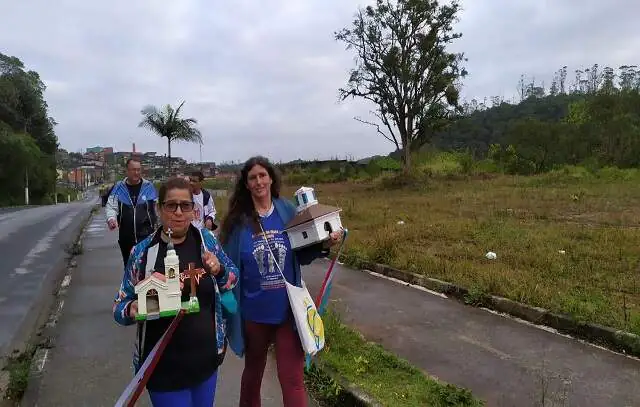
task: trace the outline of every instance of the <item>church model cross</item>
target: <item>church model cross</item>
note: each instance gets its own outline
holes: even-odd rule
[[[200,276],[204,274],[205,270],[202,268],[195,269],[195,263],[192,262],[188,264],[188,269],[184,272],[190,280],[190,287],[191,291],[190,293],[190,297],[196,297],[196,282],[199,282]]]

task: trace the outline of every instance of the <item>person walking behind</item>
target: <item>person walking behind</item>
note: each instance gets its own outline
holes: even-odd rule
[[[220,240],[225,251],[239,268],[238,282],[234,290],[240,311],[230,316],[227,333],[232,350],[240,357],[245,356],[245,365],[241,381],[240,407],[257,407],[261,406],[260,391],[270,343],[275,344],[278,377],[281,387],[284,407],[306,407],[308,402],[303,376],[305,354],[295,327],[295,322],[289,303],[288,296],[282,276],[275,265],[276,261],[289,283],[301,286],[301,265],[310,264],[315,258],[328,255],[330,247],[342,239],[342,231],[333,232],[328,241],[293,252],[287,234],[282,232],[286,224],[297,214],[293,203],[280,197],[281,180],[276,170],[265,157],[253,157],[245,163],[229,202],[229,211],[222,223],[220,230]],[[269,246],[277,259],[271,260]],[[262,224],[264,235],[258,222]]]
[[[204,177],[201,171],[194,171],[189,178],[191,185],[195,205],[194,210],[194,216],[193,223],[195,227],[200,228],[205,227],[210,230],[214,230],[218,227],[215,224],[216,209],[211,194],[201,186]]]
[[[194,206],[190,183],[183,178],[171,178],[162,185],[159,192],[159,212],[162,226],[134,247],[113,306],[114,320],[121,325],[133,325],[138,311],[138,301],[134,290],[137,283],[155,273],[164,274],[164,261],[168,248],[172,245],[179,258],[182,295],[182,302],[189,300],[192,277],[196,282],[196,293],[200,308],[199,312],[184,315],[174,332],[147,383],[147,388],[153,407],[210,407],[214,404],[218,368],[222,364],[226,352],[225,323],[222,312],[221,295],[233,288],[236,282],[237,268],[221,248],[212,232],[205,229],[199,230],[191,224]],[[136,374],[153,348],[172,322],[172,318],[162,317],[157,319],[138,322],[133,365]],[[191,262],[202,272],[196,276],[186,272]]]
[[[141,173],[141,163],[134,159],[129,159],[126,164],[127,177],[116,183],[109,195],[105,208],[107,223],[110,230],[119,229],[119,235],[118,242],[120,247],[124,265],[126,265],[133,247],[152,233],[157,221],[156,207],[157,197],[157,192],[152,182],[142,178]]]

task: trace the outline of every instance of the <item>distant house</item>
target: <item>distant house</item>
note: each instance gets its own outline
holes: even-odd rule
[[[287,172],[297,170],[304,170],[312,168],[329,168],[344,169],[352,163],[348,160],[322,160],[304,161],[299,159],[286,163],[282,163],[277,166],[283,172]]]
[[[202,171],[204,178],[212,177],[216,176],[218,172],[218,169],[215,162],[203,162],[201,163],[195,163],[189,164],[182,169],[183,173],[190,174],[194,171]]]
[[[377,155],[375,156],[367,157],[359,160],[355,162],[356,166],[362,167],[366,166],[372,161],[376,159],[383,158],[385,157]]]
[[[216,179],[223,179],[228,181],[231,183],[235,183],[237,180],[238,175],[237,172],[225,171],[219,171],[215,176]]]
[[[206,163],[200,163],[201,171],[203,172],[203,176],[206,177],[212,177],[217,176],[218,172],[218,168],[214,162],[208,162]]]

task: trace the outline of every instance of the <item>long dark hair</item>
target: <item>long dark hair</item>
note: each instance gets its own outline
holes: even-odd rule
[[[259,165],[266,169],[272,181],[270,190],[272,199],[280,198],[281,178],[278,170],[270,163],[268,159],[262,156],[255,156],[246,161],[241,171],[233,192],[229,200],[228,206],[229,210],[223,219],[220,232],[219,239],[222,244],[227,243],[234,227],[246,225],[250,223],[257,227],[256,220],[256,214],[251,194],[247,187],[248,175],[252,168]]]

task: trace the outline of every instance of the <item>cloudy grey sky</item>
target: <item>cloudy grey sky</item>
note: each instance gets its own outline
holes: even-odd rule
[[[371,107],[358,101],[337,102],[337,89],[344,84],[353,56],[333,39],[333,32],[350,23],[357,6],[370,3],[365,0],[181,0],[177,1],[137,0],[88,1],[84,0],[5,0],[0,7],[0,51],[21,58],[29,68],[38,71],[48,87],[46,95],[52,116],[59,122],[57,133],[62,147],[75,152],[94,145],[112,146],[119,151],[130,151],[134,141],[138,150],[166,153],[166,144],[137,126],[143,105],[176,104],[186,99],[184,114],[197,118],[205,139],[202,158],[213,161],[243,160],[257,152],[278,160],[363,156],[391,151],[394,147],[369,128],[354,121],[353,116],[366,116]],[[640,62],[640,30],[634,20],[640,7],[631,0],[466,0],[458,28],[463,34],[454,49],[466,53],[470,75],[465,81],[465,98],[499,95],[512,98],[521,72],[549,82],[554,70],[568,64],[571,79],[573,69],[597,63],[614,67]],[[174,154],[193,161],[200,159],[197,145],[174,145]]]

